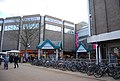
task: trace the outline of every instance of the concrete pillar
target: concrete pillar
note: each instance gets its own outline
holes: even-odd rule
[[[61,50],[60,55],[60,59],[64,58],[63,57],[63,50]]]
[[[76,52],[76,59],[78,59],[78,52]]]
[[[38,49],[38,60],[40,58],[41,54],[41,49]]]
[[[56,49],[56,61],[58,61],[58,49]]]
[[[4,36],[5,24],[5,20],[3,18],[3,22],[1,32],[1,37],[0,41],[1,39],[0,44],[0,52],[2,52],[3,48],[3,42]]]
[[[97,44],[96,47],[96,62],[97,64],[102,61],[101,54],[101,49],[99,44]]]
[[[19,31],[18,34],[19,32],[17,43],[17,50],[21,50],[21,35],[23,23],[22,22],[22,18],[20,17],[19,27]]]
[[[88,52],[89,56],[89,60],[91,60],[90,56],[90,52]]]
[[[96,44],[96,64],[98,64],[98,59],[99,61],[98,54],[98,44]]]
[[[109,64],[111,60],[110,53],[110,48],[106,48],[108,49],[108,54]]]
[[[101,46],[100,45],[98,46],[99,54],[98,52],[99,56],[99,62],[103,61],[102,60],[101,55]]]

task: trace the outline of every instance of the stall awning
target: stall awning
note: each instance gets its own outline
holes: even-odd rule
[[[5,52],[14,53],[20,53],[20,51],[18,50],[10,50],[12,51],[7,51]]]
[[[48,39],[46,39],[46,40],[40,43],[36,48],[39,49],[57,49],[61,48],[61,42],[58,42],[58,45],[56,45],[51,41]]]

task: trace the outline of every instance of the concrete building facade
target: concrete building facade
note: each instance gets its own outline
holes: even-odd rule
[[[118,62],[120,58],[120,41],[119,43],[120,39],[120,0],[88,0],[89,4],[89,12],[90,28],[90,34],[91,34],[89,38],[87,39],[88,43],[96,43],[97,45],[96,55],[96,59],[101,62],[103,59],[107,59],[109,63],[110,62]]]
[[[60,50],[61,50],[64,55],[68,55],[73,56],[75,55],[75,28],[74,23],[54,17],[46,15],[44,16],[39,15],[41,14],[37,14],[33,15],[26,15],[22,17],[19,16],[15,17],[8,17],[4,19],[2,17],[0,20],[0,32],[1,30],[0,37],[0,51],[18,50],[22,50],[23,53],[24,51],[24,46],[19,42],[23,41],[21,40],[19,34],[21,34],[21,32],[20,28],[22,28],[27,24],[33,25],[34,24],[39,31],[37,36],[31,44],[29,45],[28,50],[33,53],[36,53],[38,49],[36,49],[36,47],[39,43],[43,42],[48,39],[54,43],[57,43],[61,41],[62,42],[62,46]],[[18,37],[13,37],[13,36],[17,36]]]

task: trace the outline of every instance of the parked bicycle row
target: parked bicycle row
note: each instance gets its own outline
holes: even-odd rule
[[[49,67],[62,70],[64,71],[68,70],[69,71],[78,72],[85,73],[89,76],[93,75],[97,78],[99,78],[107,75],[108,76],[113,77],[115,79],[120,79],[120,65],[116,63],[100,63],[96,64],[95,61],[91,62],[93,61],[78,60],[63,60],[53,61],[45,59],[40,59],[38,60],[36,59],[32,62],[31,63],[32,65],[41,66],[43,66],[49,68]]]

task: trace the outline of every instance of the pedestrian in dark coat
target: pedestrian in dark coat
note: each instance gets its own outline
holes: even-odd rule
[[[19,67],[18,63],[19,57],[18,56],[14,56],[14,68],[16,68],[16,65],[18,69]]]

